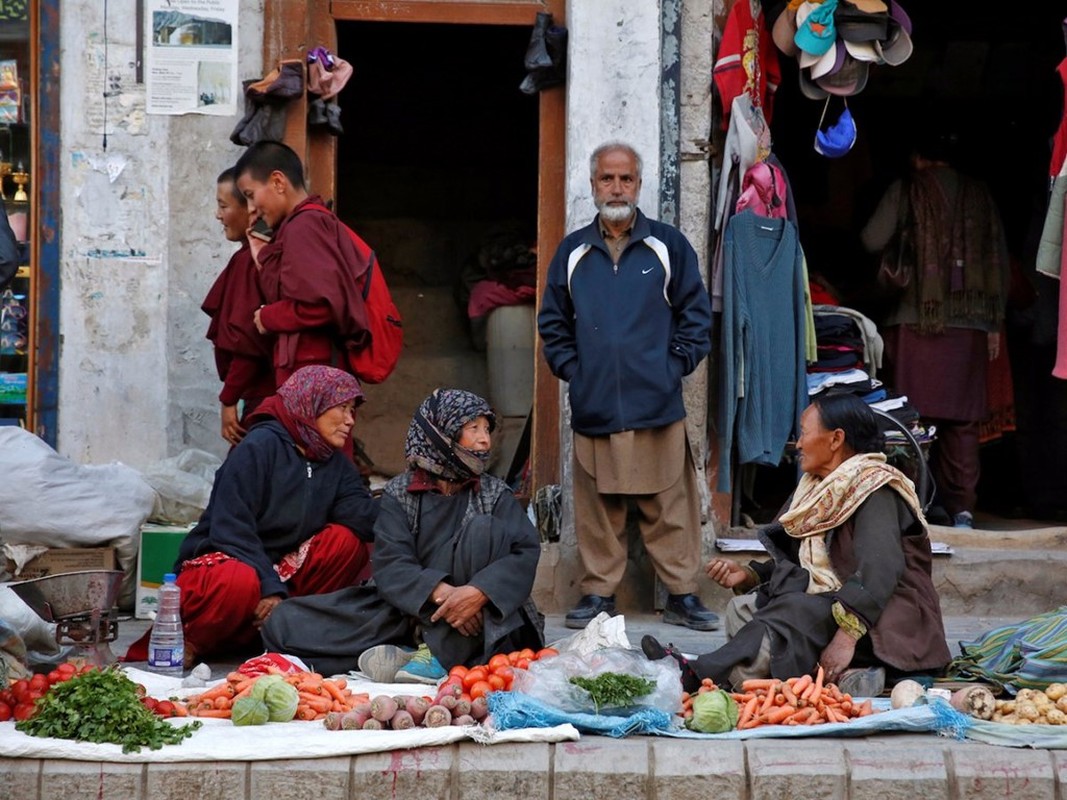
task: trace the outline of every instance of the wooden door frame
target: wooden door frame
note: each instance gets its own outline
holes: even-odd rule
[[[264,11],[264,71],[283,59],[304,57],[307,47],[322,45],[336,52],[337,40],[336,21],[361,21],[407,23],[435,23],[533,26],[537,12],[550,12],[556,24],[565,24],[566,0],[305,0],[266,0]],[[556,87],[539,93],[538,248],[537,294],[540,303],[549,262],[565,231],[565,87]],[[535,360],[531,462],[532,489],[559,482],[560,432],[559,383],[549,370],[538,342]],[[327,132],[306,128],[306,106],[302,103],[290,113],[285,140],[305,158],[310,185],[316,193],[328,198],[335,195],[337,150],[336,139]]]

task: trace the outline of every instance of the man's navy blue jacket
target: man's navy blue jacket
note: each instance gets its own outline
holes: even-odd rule
[[[710,350],[710,301],[700,275],[696,253],[681,232],[667,224],[648,219],[638,209],[629,241],[616,266],[599,231],[599,220],[566,236],[560,245],[550,266],[538,321],[546,359],[554,375],[568,382],[573,430],[589,436],[662,427],[685,417],[680,378],[693,371]]]

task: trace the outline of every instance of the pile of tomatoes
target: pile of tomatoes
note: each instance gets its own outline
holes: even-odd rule
[[[527,648],[520,651],[494,655],[487,664],[468,668],[461,665],[453,667],[440,689],[455,685],[462,689],[461,699],[473,700],[495,691],[510,691],[514,680],[514,670],[519,669],[527,669],[532,662],[558,655],[558,651],[552,648],[543,648],[537,651]]]
[[[67,681],[79,674],[90,671],[95,668],[90,665],[80,666],[67,662],[57,666],[54,670],[46,674],[42,673],[35,674],[29,679],[22,679],[12,682],[8,688],[0,691],[0,722],[11,720],[21,721],[32,718],[36,712],[36,703],[39,698],[43,697],[51,686]]]

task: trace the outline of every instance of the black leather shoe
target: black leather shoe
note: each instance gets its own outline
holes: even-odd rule
[[[652,635],[644,635],[641,641],[641,648],[645,656],[652,662],[669,656],[675,659],[681,670],[681,680],[684,692],[696,692],[700,687],[701,681],[687,659],[669,643],[665,648]]]
[[[603,612],[613,615],[615,614],[615,595],[607,597],[589,594],[582,597],[577,606],[567,613],[565,617],[565,627],[583,630],[591,620]]]
[[[709,631],[718,628],[720,623],[718,615],[706,608],[695,594],[686,594],[682,595],[669,595],[666,608],[663,615],[663,621],[670,624],[679,625],[698,631]]]

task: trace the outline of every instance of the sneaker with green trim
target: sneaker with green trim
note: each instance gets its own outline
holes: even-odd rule
[[[432,654],[427,645],[422,643],[408,661],[395,673],[395,682],[408,683],[436,684],[446,676],[446,672],[438,660]]]
[[[359,670],[372,681],[378,683],[390,683],[394,681],[397,671],[415,655],[415,650],[390,644],[382,644],[370,648],[362,653],[357,661]]]

